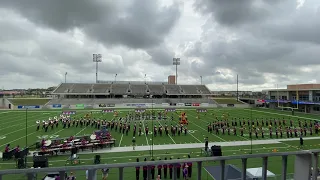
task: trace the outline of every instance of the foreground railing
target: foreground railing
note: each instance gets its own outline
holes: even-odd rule
[[[211,162],[213,161],[220,162],[221,169],[220,174],[221,179],[225,179],[225,165],[227,160],[237,160],[241,159],[242,164],[241,169],[242,175],[240,180],[247,180],[247,163],[248,159],[255,158],[262,158],[262,180],[267,180],[268,158],[273,157],[282,157],[282,167],[281,180],[287,180],[287,174],[288,156],[295,156],[294,171],[293,179],[302,180],[307,180],[311,179],[311,174],[318,174],[318,155],[320,152],[320,150],[304,150],[306,151],[286,152],[281,152],[261,154],[253,154],[237,156],[232,156],[210,157],[201,158],[183,159],[159,161],[152,161],[132,163],[106,164],[96,165],[76,166],[56,167],[52,168],[30,169],[16,169],[4,170],[0,171],[0,180],[4,180],[4,175],[21,174],[26,174],[29,180],[34,180],[34,178],[38,173],[59,172],[61,180],[66,178],[66,172],[75,171],[88,171],[88,180],[97,180],[97,171],[106,168],[113,169],[118,168],[119,172],[118,180],[124,180],[124,168],[130,168],[140,166],[155,166],[163,164],[175,164],[179,163],[181,164],[191,162],[197,164],[197,170],[196,175],[198,180],[202,180],[202,166],[204,162]],[[173,180],[176,180],[177,169],[174,166],[173,171]],[[148,167],[148,179],[151,180],[151,171]],[[318,178],[316,176],[312,176],[312,180],[316,180]],[[312,171],[311,167],[315,167]]]

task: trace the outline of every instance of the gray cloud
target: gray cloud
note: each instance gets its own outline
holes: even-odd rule
[[[2,0],[0,6],[13,9],[36,24],[64,32],[78,28],[82,29],[88,35],[98,41],[102,42],[106,45],[110,46],[117,45],[122,45],[131,48],[146,48],[156,46],[163,42],[164,37],[168,34],[180,16],[180,10],[176,3],[172,6],[160,7],[158,1],[140,0],[135,0],[130,3],[124,1],[80,0],[73,0],[69,1],[59,0],[54,1],[46,0],[33,0],[29,1],[19,0],[15,1],[7,0]]]

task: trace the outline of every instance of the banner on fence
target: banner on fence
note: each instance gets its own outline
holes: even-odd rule
[[[76,104],[76,108],[80,109],[84,109],[85,105],[84,107],[84,104]]]
[[[106,107],[106,104],[99,104],[99,107]]]
[[[170,104],[168,103],[162,103],[162,106],[165,107],[170,106]]]
[[[40,105],[36,105],[28,106],[18,105],[17,108],[20,109],[39,109],[40,107]]]
[[[188,106],[192,106],[192,103],[186,103],[183,105]]]
[[[227,104],[227,107],[234,107],[234,104]]]
[[[135,112],[142,113],[146,111],[145,109],[135,109]]]
[[[205,113],[208,111],[206,110],[208,109],[197,109],[197,112],[202,113],[206,112]]]
[[[115,104],[107,104],[107,107],[115,107]]]
[[[192,106],[200,106],[200,103],[192,103]]]
[[[175,103],[170,103],[170,106],[177,106],[177,104]],[[184,105],[183,102],[182,104]]]
[[[209,105],[209,103],[201,103],[200,107],[201,106],[204,107],[208,107]]]
[[[52,108],[62,108],[62,105],[60,104],[54,104],[53,103]]]
[[[61,114],[68,115],[72,115],[76,114],[76,111],[65,111]]]
[[[169,108],[164,110],[167,112],[175,112],[177,110],[173,108]]]
[[[101,111],[104,113],[113,113],[115,111],[112,109],[106,109]]]
[[[177,103],[176,106],[185,106],[185,104],[183,103]]]

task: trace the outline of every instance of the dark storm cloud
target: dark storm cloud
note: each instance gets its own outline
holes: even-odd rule
[[[279,3],[281,0],[264,0],[260,1],[254,0],[196,0],[194,4],[195,9],[205,14],[211,14],[214,19],[221,24],[228,26],[235,26],[239,25],[241,26],[249,22],[256,22],[261,21],[267,18],[272,11],[273,5]]]
[[[210,17],[207,22],[202,27],[203,32],[200,40],[193,43],[193,46],[189,46],[183,55],[200,58],[205,65],[200,67],[194,66],[194,71],[208,76],[211,72],[213,77],[217,82],[231,83],[228,79],[219,72],[219,68],[232,70],[232,74],[239,74],[240,81],[244,84],[262,84],[268,81],[280,81],[291,79],[290,77],[297,76],[304,78],[310,78],[307,73],[301,70],[301,67],[308,65],[320,65],[320,62],[317,57],[320,56],[320,36],[318,32],[320,28],[318,19],[319,15],[317,9],[320,4],[318,1],[308,1],[298,11],[296,8],[296,1],[290,0],[264,0],[258,1],[252,0],[242,1],[232,0],[228,1],[220,0],[202,0],[194,2],[194,6],[196,10]],[[235,37],[232,41],[228,39],[235,33]],[[268,74],[273,76],[271,80]]]
[[[25,17],[34,22],[40,25],[64,32],[77,27],[85,31],[86,34],[98,41],[102,42],[106,45],[123,45],[132,48],[145,48],[157,46],[162,43],[164,38],[170,31],[180,16],[179,7],[175,4],[171,6],[163,7],[159,7],[158,1],[142,0],[127,1],[79,0],[72,0],[68,1],[62,0],[29,0],[31,1],[19,0],[15,1],[9,0],[1,0],[0,6],[13,9],[20,13]]]

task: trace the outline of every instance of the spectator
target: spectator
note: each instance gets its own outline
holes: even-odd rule
[[[187,180],[188,178],[188,167],[187,163],[184,167],[183,172],[183,176],[184,180]]]
[[[108,176],[109,170],[108,168],[104,168],[103,170],[102,168],[102,179],[105,180],[106,180]]]
[[[68,175],[67,180],[76,180],[76,178],[73,174],[73,172],[71,172],[69,176]]]
[[[8,153],[10,150],[10,144],[7,144],[5,148],[5,152]]]
[[[136,168],[136,180],[139,180],[140,172],[140,168],[138,165]],[[136,162],[139,162],[139,158],[138,159],[137,157]]]

